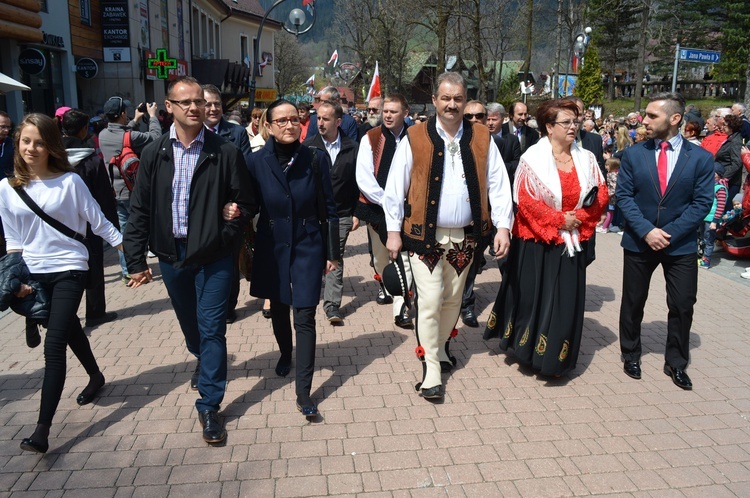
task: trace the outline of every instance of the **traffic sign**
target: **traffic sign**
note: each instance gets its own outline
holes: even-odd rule
[[[712,64],[719,63],[720,59],[721,53],[717,51],[706,50],[686,48],[681,48],[679,52],[679,59],[685,61]]]

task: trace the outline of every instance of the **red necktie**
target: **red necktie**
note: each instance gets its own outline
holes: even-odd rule
[[[667,167],[668,163],[667,156],[667,150],[670,145],[668,141],[661,141],[660,144],[660,152],[658,157],[657,166],[658,173],[661,190],[663,196],[667,188]]]

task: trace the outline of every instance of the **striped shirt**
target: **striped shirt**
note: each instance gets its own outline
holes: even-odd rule
[[[205,128],[201,127],[200,131],[196,138],[186,148],[177,137],[174,123],[170,128],[170,138],[172,142],[174,169],[174,174],[172,184],[172,212],[173,232],[174,238],[187,238],[188,228],[188,210],[191,181],[203,147]]]

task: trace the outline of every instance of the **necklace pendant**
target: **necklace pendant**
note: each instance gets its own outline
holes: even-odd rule
[[[453,156],[458,152],[459,148],[458,144],[454,141],[452,141],[448,143],[447,148],[449,153]]]

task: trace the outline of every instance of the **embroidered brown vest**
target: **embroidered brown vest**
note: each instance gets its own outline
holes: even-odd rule
[[[427,123],[421,123],[411,127],[408,132],[413,159],[410,185],[407,193],[402,231],[402,241],[404,249],[422,254],[432,251],[435,245],[438,209],[442,184],[445,145],[435,126],[436,117],[432,117]],[[464,119],[462,137],[459,143],[468,192],[472,216],[471,230],[477,239],[489,236],[491,229],[487,180],[487,159],[491,140],[489,131],[484,125],[471,123]]]
[[[378,184],[384,189],[386,184],[393,157],[397,146],[396,141],[392,133],[390,133],[383,125],[371,129],[366,133],[370,143],[373,157],[374,175]],[[384,225],[385,219],[383,209],[379,206],[370,202],[362,193],[360,193],[359,200],[354,214],[360,219],[371,224]],[[404,124],[404,129],[401,134],[402,138],[406,133],[406,124]]]

